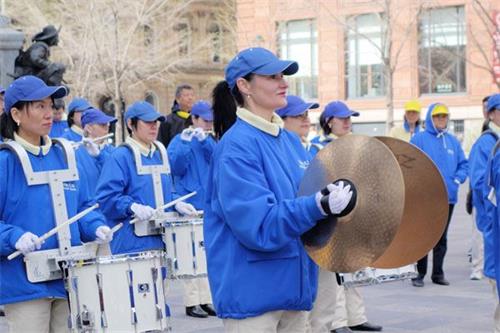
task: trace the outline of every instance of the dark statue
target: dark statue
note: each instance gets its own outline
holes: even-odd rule
[[[32,45],[25,51],[21,50],[15,61],[15,67],[14,76],[16,79],[21,76],[28,75],[33,75],[38,77],[41,79],[48,85],[56,86],[61,85],[66,67],[61,63],[52,62],[49,60],[50,54],[50,47],[58,45],[59,39],[59,31],[53,25],[49,25],[43,28],[42,32],[36,34],[32,39]]]

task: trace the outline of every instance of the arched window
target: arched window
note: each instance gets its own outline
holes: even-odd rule
[[[154,40],[154,32],[151,26],[146,24],[144,25],[143,26],[143,38],[144,46],[149,47],[147,46],[151,46]]]
[[[151,91],[149,91],[145,93],[145,101],[149,103],[154,106],[157,111],[159,110],[159,106],[158,99],[157,95],[153,92]]]
[[[216,63],[221,63],[221,57],[223,42],[223,35],[220,27],[218,23],[213,22],[208,26],[207,33],[210,38],[210,61]]]
[[[191,30],[188,19],[185,19],[178,23],[174,26],[174,30],[177,35],[177,45],[175,46],[179,51],[179,56],[185,56],[189,57],[190,53],[191,39]]]

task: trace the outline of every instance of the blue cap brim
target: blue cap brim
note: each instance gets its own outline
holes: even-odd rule
[[[61,98],[65,96],[66,96],[67,92],[66,88],[62,86],[47,86],[39,89],[33,92],[28,96],[22,99],[22,101],[37,101],[42,100],[48,97],[57,98]]]
[[[99,119],[90,123],[104,124],[113,123],[117,121],[117,118],[106,115],[102,115]]]
[[[267,64],[253,71],[253,73],[260,75],[272,75],[282,73],[285,75],[291,75],[295,74],[298,70],[298,63],[294,61],[282,60],[278,60]]]
[[[165,119],[166,118],[162,115],[158,113],[152,114],[151,112],[150,114],[142,115],[138,115],[137,118],[144,121],[148,122],[155,121],[159,121],[157,120],[164,121]]]

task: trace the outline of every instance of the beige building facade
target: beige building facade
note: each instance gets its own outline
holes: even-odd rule
[[[390,42],[391,48],[391,63],[394,68],[393,81],[394,118],[396,125],[402,121],[404,103],[410,99],[419,99],[424,107],[422,117],[430,104],[440,102],[449,105],[451,114],[451,129],[465,142],[469,133],[477,132],[482,120],[481,102],[483,97],[499,91],[491,72],[494,46],[493,37],[494,25],[484,13],[492,16],[494,10],[500,10],[500,0],[484,0],[477,2],[470,0],[452,0],[430,1],[410,0],[386,1],[348,0],[237,0],[238,37],[237,44],[239,49],[251,46],[263,46],[276,51],[281,57],[298,61],[300,66],[299,73],[289,79],[290,93],[320,102],[320,109],[313,117],[316,121],[322,107],[332,100],[344,100],[351,108],[361,112],[361,116],[355,120],[355,131],[366,134],[384,134],[386,130],[387,104],[386,94],[388,87],[382,57]],[[384,3],[390,4],[388,17]]]

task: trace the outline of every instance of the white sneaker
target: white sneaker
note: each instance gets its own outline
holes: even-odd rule
[[[483,278],[483,274],[480,272],[472,272],[470,276],[470,280],[481,280]]]

